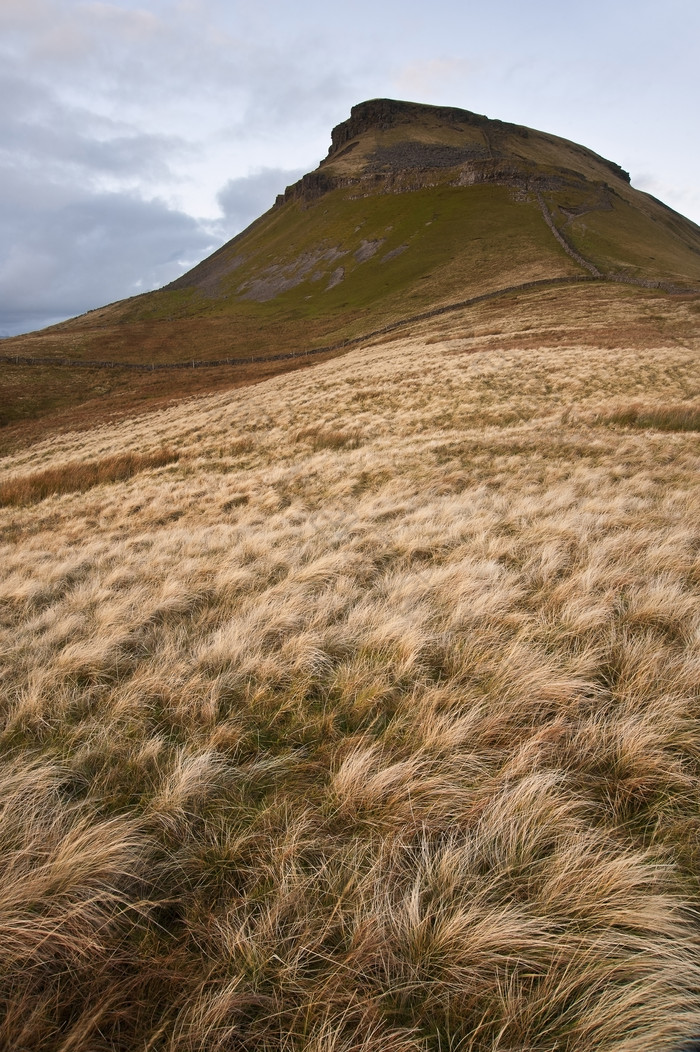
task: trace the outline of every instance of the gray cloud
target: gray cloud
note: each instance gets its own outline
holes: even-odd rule
[[[222,232],[229,237],[243,229],[256,218],[268,210],[275,202],[276,196],[305,174],[304,169],[289,170],[277,168],[267,168],[247,176],[229,180],[216,196],[224,217],[221,223]]]
[[[20,164],[3,169],[0,199],[0,336],[7,336],[44,326],[102,304],[163,285],[178,276],[273,205],[277,194],[303,175],[303,170],[264,169],[246,177],[229,180],[218,194],[222,217],[204,222],[167,205],[161,200],[145,201],[131,191],[107,192],[69,185],[62,155],[53,168],[53,178],[47,181]],[[101,172],[120,171],[122,143],[117,140],[110,151],[82,158],[82,166]],[[148,144],[143,143],[133,155],[148,163]],[[76,151],[76,165],[82,156]]]
[[[180,137],[142,131],[127,122],[91,112],[87,106],[62,100],[43,85],[24,77],[14,62],[0,71],[0,161],[4,168],[41,168],[43,179],[55,182],[63,178],[75,185],[77,171],[82,184],[107,176],[126,179],[150,179],[170,174],[173,163],[191,153],[193,147]]]
[[[196,219],[158,199],[146,200],[140,189],[156,178],[173,178],[171,171],[189,150],[183,139],[143,132],[127,123],[92,111],[84,104],[64,100],[19,71],[16,62],[9,61],[0,74],[0,335],[5,336],[39,327],[109,301],[168,282],[221,242]]]
[[[267,210],[280,192],[316,162],[310,149],[310,162],[303,170],[265,167],[265,158],[279,141],[297,144],[312,121],[314,84],[320,84],[323,108],[342,92],[342,77],[321,70],[309,80],[307,55],[237,17],[217,0],[184,0],[164,5],[148,0],[138,9],[98,0],[4,0],[0,8],[0,337],[27,331],[114,300],[167,283]],[[206,174],[209,167],[209,196],[190,193],[198,177]],[[292,120],[302,99],[310,119]]]
[[[0,255],[0,334],[6,336],[46,325],[108,301],[132,295],[167,283],[220,244],[194,219],[157,201],[146,202],[124,193],[97,193],[67,202],[34,203],[31,208],[0,212],[0,243],[4,246]]]

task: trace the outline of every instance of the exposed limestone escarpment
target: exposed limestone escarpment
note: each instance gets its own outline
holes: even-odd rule
[[[457,108],[424,105],[379,98],[354,106],[349,119],[332,129],[330,152],[315,171],[308,174],[277,197],[277,207],[293,200],[308,204],[335,189],[361,185],[363,194],[416,189],[445,181],[462,186],[484,183],[502,183],[536,191],[559,189],[587,182],[605,186],[610,178],[629,184],[629,174],[618,165],[578,145],[522,127]],[[549,156],[544,160],[540,146],[544,143]]]
[[[330,174],[316,170],[303,176],[298,182],[286,188],[285,193],[277,196],[276,205],[280,205],[289,200],[298,199],[303,199],[307,201],[313,201],[342,183]]]
[[[331,134],[331,146],[326,160],[330,160],[344,145],[357,136],[374,129],[385,130],[402,125],[414,125],[428,118],[446,125],[483,127],[488,125],[503,126],[503,122],[491,120],[483,115],[479,115],[456,107],[442,107],[388,99],[376,99],[363,102],[351,108],[351,117],[334,128]],[[517,134],[527,137],[528,129],[515,125],[504,125]]]
[[[276,199],[275,208],[294,200],[310,205],[332,190],[357,187],[357,195],[406,192],[432,186],[439,182],[457,186],[472,186],[481,184],[506,185],[525,191],[563,190],[567,188],[584,188],[586,180],[577,172],[567,169],[546,170],[524,161],[520,163],[478,159],[467,149],[418,147],[411,142],[385,149],[379,149],[371,157],[361,174],[354,177],[336,176],[329,172],[314,172],[289,187]],[[598,185],[601,192],[611,190],[605,182]]]

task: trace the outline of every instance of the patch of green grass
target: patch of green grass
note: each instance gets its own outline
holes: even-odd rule
[[[402,316],[520,281],[523,269],[542,266],[549,277],[570,271],[566,256],[547,230],[534,203],[515,202],[507,188],[498,186],[455,187],[441,186],[404,193],[389,193],[354,199],[345,191],[332,191],[308,210],[294,203],[286,206],[272,230],[256,230],[238,250],[249,252],[250,262],[225,279],[227,309],[241,309],[235,293],[242,283],[274,264],[290,264],[319,245],[338,248],[345,255],[316,269],[325,271],[320,279],[312,281],[315,270],[297,286],[258,306],[263,316],[286,310],[312,320],[330,316],[347,322],[357,311],[365,324],[370,311],[373,322]],[[362,263],[354,257],[363,241],[382,241],[374,255]],[[331,289],[326,288],[332,270],[341,265],[345,268],[345,278]],[[405,249],[391,259],[384,258],[405,245]]]
[[[700,244],[694,248],[678,235],[671,225],[657,220],[618,196],[610,196],[612,208],[587,212],[565,225],[561,213],[556,217],[558,226],[578,251],[593,262],[605,273],[625,273],[641,279],[700,281]]]
[[[553,276],[576,271],[542,222],[540,212],[533,202],[515,201],[508,187],[486,185],[463,187],[444,185],[397,193],[384,193],[358,197],[346,189],[332,191],[310,206],[290,201],[220,253],[223,278],[213,284],[203,277],[201,288],[166,289],[132,299],[122,321],[170,320],[186,316],[233,316],[240,325],[303,321],[320,323],[319,335],[327,336],[328,328],[338,338],[430,308],[525,280],[522,271],[540,267],[537,276]],[[304,267],[304,260],[332,249],[338,251],[337,259],[319,259],[295,286],[259,303],[240,288],[267,276],[272,268],[279,268],[294,281]],[[369,241],[380,243],[374,255],[363,261],[355,257],[362,244]],[[341,265],[346,273],[342,281],[328,289],[332,272]],[[240,256],[244,261],[226,274],[226,268]]]

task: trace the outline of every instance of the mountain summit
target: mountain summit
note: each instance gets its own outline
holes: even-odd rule
[[[524,187],[546,189],[559,188],[582,179],[599,180],[612,177],[630,182],[629,174],[616,164],[572,143],[457,108],[432,106],[386,99],[375,99],[352,107],[350,119],[333,128],[331,148],[317,171],[308,175],[278,199],[278,205],[290,197],[313,195],[315,188],[325,189],[344,184],[350,179],[393,179],[396,185],[414,187],[416,172],[459,167],[462,184],[505,181],[515,181]],[[551,168],[550,173],[542,172],[543,166]]]
[[[700,281],[700,229],[653,198],[630,187],[630,175],[615,163],[565,139],[458,109],[376,98],[353,107],[350,118],[333,129],[330,151],[321,164],[278,197],[273,210],[218,252],[168,287],[175,290],[196,289],[205,295],[292,305],[299,295],[284,296],[303,285],[305,308],[298,302],[295,307],[314,317],[356,304],[387,317],[389,300],[411,298],[426,306],[527,280],[582,275],[652,286],[685,285]],[[265,252],[269,243],[285,251]],[[343,286],[332,298],[324,294]],[[365,288],[371,272],[371,293]]]
[[[162,289],[119,302],[35,334],[3,342],[10,353],[68,361],[104,360],[166,368],[189,361],[250,363],[249,376],[260,375],[254,360],[331,348],[418,316],[481,298],[544,283],[611,282],[630,288],[688,292],[700,288],[700,228],[654,198],[631,187],[629,176],[618,164],[566,139],[458,109],[377,98],[354,106],[348,119],[333,129],[329,153],[319,166],[281,194],[267,213],[190,271]]]

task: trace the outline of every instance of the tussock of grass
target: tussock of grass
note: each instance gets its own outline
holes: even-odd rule
[[[685,432],[692,431],[700,431],[700,408],[697,404],[683,405],[669,405],[647,406],[637,403],[621,408],[602,418],[601,422],[623,427]]]
[[[74,461],[25,475],[11,477],[0,484],[0,506],[17,506],[35,504],[53,495],[75,492],[83,492],[101,484],[123,481],[146,469],[164,466],[176,462],[179,457],[178,453],[169,449],[162,449],[146,454],[132,452],[109,455],[98,460]]]
[[[347,431],[321,426],[301,428],[296,434],[297,441],[309,443],[315,449],[331,449],[356,448],[361,442],[361,435],[355,431]]]
[[[398,339],[318,369],[20,452],[5,465],[10,478],[141,449],[177,448],[182,462],[170,471],[44,506],[4,508],[0,525],[16,539],[0,548],[0,801],[0,929],[8,967],[0,971],[0,1046],[60,1051],[252,1052],[553,1052],[673,1052],[700,1030],[699,882],[700,742],[697,459],[694,434],[594,427],[613,404],[680,405],[697,383],[696,335],[684,346],[583,346],[565,334],[524,347],[464,333],[456,322],[437,343]],[[332,431],[362,437],[361,444],[315,442]],[[538,324],[522,304],[517,327]]]

